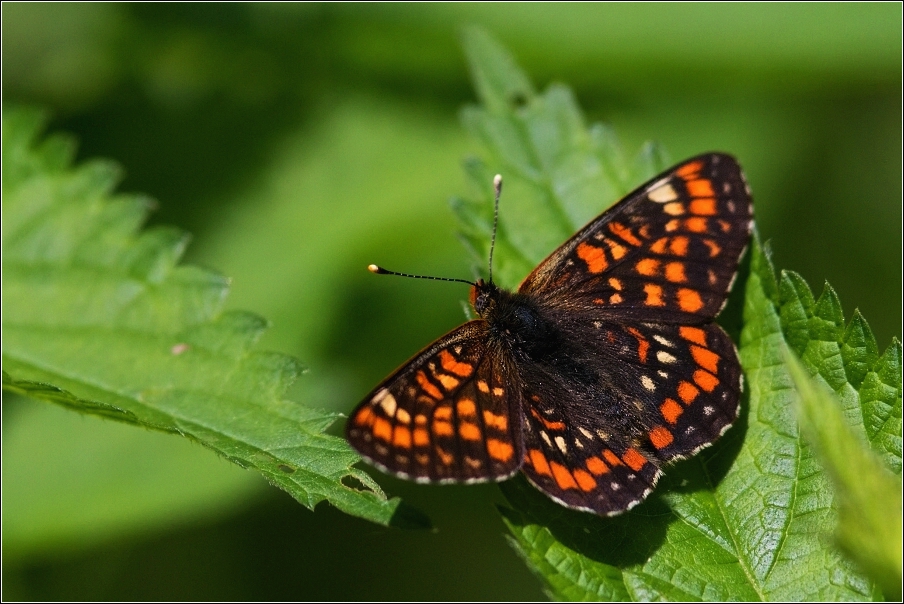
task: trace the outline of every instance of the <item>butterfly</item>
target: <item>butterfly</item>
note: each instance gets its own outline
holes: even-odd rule
[[[656,484],[666,463],[693,455],[719,438],[737,418],[742,387],[741,367],[733,341],[713,320],[723,307],[752,230],[752,199],[738,161],[726,154],[711,153],[688,159],[646,183],[585,226],[535,268],[513,292],[481,279],[472,284],[469,298],[478,318],[458,327],[425,348],[373,389],[350,415],[345,428],[348,441],[365,459],[384,471],[423,483],[467,483],[505,480],[520,470],[545,495],[567,507],[606,516],[620,513],[644,501]]]

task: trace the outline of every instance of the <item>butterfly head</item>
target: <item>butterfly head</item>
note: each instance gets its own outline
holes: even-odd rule
[[[497,299],[499,290],[497,286],[491,282],[484,281],[483,279],[478,279],[471,289],[469,298],[472,306],[479,316],[485,318],[491,313]]]

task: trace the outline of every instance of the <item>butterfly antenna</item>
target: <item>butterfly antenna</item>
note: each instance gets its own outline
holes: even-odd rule
[[[393,275],[411,278],[435,280],[443,281],[458,282],[468,284],[474,286],[476,283],[461,279],[419,275],[410,274],[393,271],[386,269],[374,264],[370,264],[367,269],[374,274],[387,275]]]
[[[498,211],[502,185],[502,177],[498,173],[493,180],[495,194],[494,209],[494,219],[491,240],[491,246],[489,254],[489,282],[492,283],[492,268],[493,264],[492,262],[498,223]]]

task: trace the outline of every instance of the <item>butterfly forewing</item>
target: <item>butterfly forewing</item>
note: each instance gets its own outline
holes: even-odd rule
[[[359,452],[382,469],[406,478],[432,482],[473,482],[502,479],[511,475],[519,469],[522,448],[519,423],[520,411],[520,393],[506,374],[510,367],[503,356],[488,349],[486,321],[476,320],[457,328],[417,355],[377,387],[353,413],[347,423],[347,439]]]
[[[584,228],[543,262],[521,284],[519,291],[537,297],[545,303],[565,309],[596,307],[609,317],[691,324],[710,320],[720,311],[735,274],[739,259],[747,243],[752,223],[750,195],[739,166],[732,157],[722,154],[709,154],[686,161],[642,186]]]

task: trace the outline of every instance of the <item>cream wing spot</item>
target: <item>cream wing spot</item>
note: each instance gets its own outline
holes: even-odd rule
[[[667,352],[663,351],[658,351],[656,354],[657,359],[661,362],[665,364],[672,364],[676,362],[677,358]]]
[[[562,436],[556,436],[554,440],[556,445],[563,454],[567,454],[568,451],[566,443]]]
[[[674,347],[674,344],[669,340],[662,336],[657,334],[653,336],[653,339],[664,346],[669,347]]]
[[[385,388],[381,388],[374,396],[372,400],[373,403],[378,404],[389,417],[394,417],[397,409],[397,402],[394,396]]]
[[[665,203],[673,201],[679,197],[672,185],[667,182],[660,181],[653,184],[647,195],[650,200],[659,203]]]

